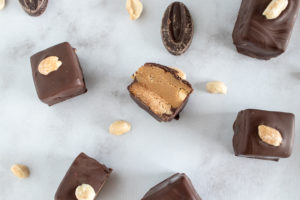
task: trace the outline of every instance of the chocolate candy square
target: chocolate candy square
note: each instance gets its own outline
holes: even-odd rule
[[[142,199],[143,200],[201,200],[200,196],[198,195],[193,186],[190,180],[185,174],[181,174],[177,173],[150,189],[145,195]]]
[[[108,168],[94,159],[89,157],[82,152],[74,161],[70,167],[58,188],[55,196],[55,200],[77,200],[75,193],[77,187],[83,184],[87,184],[91,186],[94,190],[97,196],[105,183],[109,177],[113,169]]]
[[[37,93],[40,100],[50,106],[68,99],[79,95],[84,93],[87,91],[81,67],[77,56],[74,49],[73,49],[68,42],[64,42],[37,53],[31,57],[32,74]]]
[[[233,33],[233,40],[239,53],[244,54],[248,56],[260,59],[269,59],[277,56],[283,53],[287,48],[288,44],[298,13],[300,4],[298,0],[288,0],[288,4],[286,8],[281,11],[283,12],[277,12],[281,8],[285,7],[273,7],[275,12],[279,13],[279,16],[268,19],[268,15],[265,13],[266,9],[273,0],[243,0],[240,9]]]
[[[151,63],[147,63],[138,69],[138,70],[133,76],[134,81],[128,87],[130,95],[133,99],[138,105],[149,113],[155,118],[159,121],[170,121],[175,118],[178,118],[180,113],[183,109],[187,102],[190,95],[193,91],[191,84],[185,80],[184,73],[178,70],[157,64]]]
[[[247,109],[239,112],[233,126],[234,133],[233,140],[233,145],[236,156],[241,156],[253,158],[278,161],[280,157],[281,158],[285,158],[291,156],[294,139],[294,128],[295,118],[293,114],[289,113],[278,112],[262,111],[264,110]]]

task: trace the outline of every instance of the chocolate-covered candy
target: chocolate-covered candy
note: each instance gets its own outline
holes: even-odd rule
[[[179,71],[168,67],[157,64],[151,63],[146,63],[144,66],[140,67],[138,71],[133,75],[134,81],[128,87],[130,95],[137,104],[153,116],[159,121],[170,121],[176,117],[178,117],[180,113],[186,104],[190,95],[193,91],[191,84],[179,76]]]
[[[162,21],[161,30],[161,34],[163,43],[166,48],[171,54],[176,55],[180,55],[184,53],[189,47],[192,41],[193,35],[193,23],[191,15],[188,9],[183,3],[179,2],[175,2],[168,6],[168,7],[164,14]]]
[[[39,15],[43,14],[47,7],[48,1],[49,0],[19,0],[20,3],[25,12],[32,16],[41,16]]]
[[[31,62],[33,78],[37,93],[40,100],[50,106],[68,99],[79,95],[84,93],[87,91],[81,67],[77,56],[74,49],[70,45],[69,43],[65,42],[60,44],[59,44],[42,51],[36,54],[31,57]]]
[[[253,158],[278,161],[280,157],[281,158],[288,158],[291,154],[294,141],[294,127],[295,119],[294,115],[290,113],[276,112],[267,111],[251,109],[247,109],[239,112],[233,126],[234,134],[233,139],[233,143],[234,151],[236,156],[241,156]]]
[[[281,14],[273,19],[269,19],[268,14],[270,11],[265,12],[268,6],[271,2],[271,0],[243,0],[240,9],[238,17],[233,32],[233,41],[236,46],[238,52],[254,58],[263,59],[267,60],[271,58],[275,57],[283,53],[287,48],[288,44],[296,19],[299,9],[299,0],[289,0],[286,8],[281,12],[276,12]]]
[[[145,195],[142,199],[143,200],[201,200],[200,196],[197,193],[192,184],[190,180],[186,175],[182,173],[182,174],[177,173],[150,189]]]
[[[77,200],[75,193],[78,186],[87,185],[91,186],[95,192],[97,196],[105,183],[109,177],[113,169],[108,168],[104,165],[99,163],[99,162],[83,153],[81,153],[74,161],[70,167],[58,188],[55,196],[55,200]]]

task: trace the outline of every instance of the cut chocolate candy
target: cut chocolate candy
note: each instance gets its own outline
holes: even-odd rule
[[[157,64],[151,63],[147,63],[140,68],[133,76],[134,80],[132,84],[127,87],[129,91],[131,96],[137,104],[148,112],[153,116],[159,121],[169,121],[177,117],[184,107],[187,102],[189,97],[193,90],[191,84],[179,76],[179,72],[174,69],[164,66]]]
[[[185,174],[181,174],[177,173],[150,189],[145,195],[142,199],[143,200],[201,200],[200,196],[197,193],[192,184],[190,180]]]
[[[32,71],[34,82],[38,96],[42,102],[46,103],[50,106],[68,99],[79,95],[85,93],[87,90],[85,84],[81,67],[77,56],[74,50],[69,43],[65,42],[52,47],[40,52],[36,54],[31,57],[31,61]]]
[[[294,123],[295,119],[294,115],[290,113],[276,112],[265,111],[261,110],[247,109],[239,112],[233,126],[234,133],[233,140],[233,145],[236,156],[241,156],[253,158],[278,161],[280,157],[281,158],[285,158],[290,156],[291,154],[294,141]]]
[[[83,184],[87,184],[91,186],[94,190],[97,196],[105,183],[109,177],[113,169],[108,168],[104,165],[82,153],[74,160],[74,161],[63,179],[55,195],[55,200],[77,200],[75,193],[77,187]]]
[[[32,16],[41,16],[39,15],[43,14],[47,7],[48,1],[49,0],[19,0],[20,3],[22,7],[26,13]]]
[[[267,60],[273,57],[275,57],[283,53],[287,48],[288,44],[298,13],[300,4],[298,0],[289,0],[288,5],[277,18],[273,19],[268,19],[263,14],[266,9],[271,1],[272,0],[243,0],[240,9],[238,17],[233,32],[233,41],[236,46],[238,52],[254,58],[263,59]]]
[[[188,9],[183,3],[179,2],[175,2],[168,6],[165,12],[162,20],[161,31],[162,40],[164,45],[169,52],[174,55],[180,55],[184,53],[189,47],[192,41],[194,29],[193,24],[192,18]]]

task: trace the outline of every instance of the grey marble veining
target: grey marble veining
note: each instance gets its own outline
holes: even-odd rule
[[[139,20],[131,22],[125,7],[125,0],[50,1],[46,12],[40,17],[36,18],[28,16],[19,5],[18,1],[8,0],[6,8],[0,12],[0,171],[0,199],[11,200],[21,199],[26,200],[38,199],[51,200],[61,180],[72,161],[80,152],[84,152],[115,170],[97,199],[108,200],[136,200],[141,198],[149,188],[176,172],[185,172],[191,179],[197,191],[204,200],[251,200],[255,199],[274,200],[298,200],[300,196],[300,139],[299,135],[300,97],[300,68],[299,64],[300,46],[300,22],[298,18],[287,53],[270,61],[261,61],[246,57],[237,53],[232,43],[231,34],[240,4],[238,0],[183,1],[189,8],[195,23],[195,34],[191,47],[184,55],[177,57],[171,55],[165,50],[160,37],[160,26],[162,14],[171,0],[143,0],[144,12]],[[233,133],[232,125],[238,111],[247,108],[253,108],[294,112],[296,116],[296,139],[292,157],[275,162],[238,158],[234,156],[231,142]],[[168,123],[159,123],[137,106],[129,97],[126,88],[131,81],[130,75],[145,62],[155,62],[180,68],[187,73],[187,78],[193,85],[195,90],[179,121]],[[32,80],[29,58],[32,54],[62,41],[69,41],[77,50],[83,69],[89,91],[85,94],[49,108],[38,100]],[[124,119],[132,122],[132,132],[120,137],[113,136],[108,133],[109,124],[118,119]],[[204,91],[205,82],[212,80],[223,80],[230,89],[227,96],[211,95]],[[31,168],[31,177],[26,180],[19,180],[10,173],[10,166],[15,163],[24,163]]]

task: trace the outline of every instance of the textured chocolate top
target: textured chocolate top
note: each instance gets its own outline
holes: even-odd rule
[[[267,7],[271,0],[243,0],[240,9],[233,33],[233,40],[239,52],[255,58],[264,59],[269,59],[273,57],[277,56],[285,51],[287,47],[299,9],[299,0],[289,0],[289,3],[287,7],[281,14],[278,18],[270,20],[263,16],[263,12]]]
[[[295,119],[294,115],[290,113],[274,112],[260,110],[248,109],[249,110],[244,110],[239,113],[235,122],[233,126],[234,131],[233,144],[234,150],[236,155],[239,156],[239,155],[248,157],[277,160],[278,158],[283,157],[281,158],[289,157],[291,154],[294,141],[294,127]],[[261,140],[258,134],[258,125],[263,125],[268,126],[277,130],[281,133],[283,139],[281,145],[278,147],[273,146],[266,143]]]
[[[143,200],[201,200],[201,199],[195,190],[190,180],[185,174],[181,174],[177,173],[150,189],[145,195],[142,199]]]
[[[88,184],[92,186],[97,194],[98,194],[112,171],[112,169],[108,168],[92,158],[89,157],[82,152],[74,161],[66,174],[57,190],[55,196],[55,200],[77,200],[75,195],[75,191],[78,186],[82,184]]]
[[[44,102],[50,105],[54,104],[72,97],[78,95],[87,91],[86,89],[82,71],[76,54],[70,44],[66,42],[59,44],[54,46],[35,54],[31,58],[32,73],[37,93],[40,99]],[[43,75],[38,71],[38,67],[41,61],[50,56],[54,56],[58,57],[62,64],[57,71],[54,71],[47,75]]]

